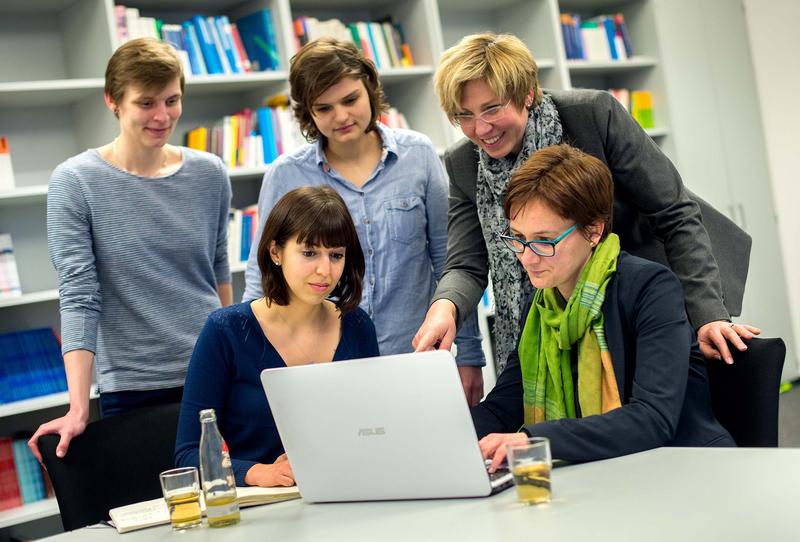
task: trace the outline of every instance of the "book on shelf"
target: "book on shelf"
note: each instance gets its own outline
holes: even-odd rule
[[[232,209],[229,211],[228,234],[228,255],[229,263],[232,264],[248,261],[257,229],[259,224],[258,209],[257,205],[254,204],[243,209]]]
[[[626,24],[622,12],[611,15],[601,15],[588,19],[583,19],[580,14],[568,13],[561,13],[560,22],[566,57],[571,60],[608,61],[625,60],[634,56]]]
[[[189,45],[185,36],[182,25],[173,24],[163,24],[161,28],[161,37],[163,41],[171,45],[178,54],[183,65],[184,74],[194,73],[194,68],[189,50]]]
[[[624,108],[625,110],[630,112],[630,93],[629,89],[623,88],[612,88],[607,90]]]
[[[194,15],[189,20],[178,22],[166,22],[158,18],[143,16],[137,8],[116,5],[114,9],[116,42],[120,45],[128,40],[143,37],[154,37],[170,44],[181,57],[185,73],[193,75],[224,74],[238,74],[253,71],[276,70],[280,66],[270,9],[262,9],[233,22],[225,15],[216,16]]]
[[[635,120],[639,123],[642,128],[649,129],[655,127],[653,113],[652,103],[653,101],[652,92],[640,90],[631,91],[631,102],[630,111]]]
[[[0,136],[0,193],[3,192],[15,190],[15,182],[11,158],[11,153],[8,138],[4,136]]]
[[[120,534],[141,529],[170,523],[169,512],[163,497],[111,509],[109,515],[114,526]],[[237,487],[236,490],[240,508],[269,504],[300,498],[300,494],[296,486],[267,488],[255,487]],[[205,504],[201,496],[201,510],[205,516]]]
[[[642,128],[649,129],[655,126],[652,107],[653,98],[652,92],[643,90],[631,90],[623,88],[613,88],[608,90],[633,117],[640,125]]]
[[[22,503],[27,504],[48,498],[42,467],[36,459],[27,444],[27,441],[30,435],[26,435],[27,438],[14,438],[12,442],[12,448],[17,477]]]
[[[10,234],[4,234],[0,233],[0,299],[13,297],[17,297],[22,295],[21,285],[14,252],[12,240]]]
[[[219,52],[217,49],[210,30],[207,19],[201,15],[196,15],[191,19],[195,29],[201,52],[203,56],[208,74],[223,74],[224,72]]]
[[[322,20],[309,16],[299,16],[294,21],[293,26],[295,37],[295,44],[298,49],[309,42],[322,37],[330,37],[340,41],[353,43],[362,53],[366,57],[373,61],[378,69],[410,67],[414,65],[411,49],[405,39],[400,23],[395,23],[389,18],[373,21],[358,21],[345,24],[339,19],[332,19]]]
[[[0,510],[4,510],[15,507],[21,506],[23,503],[15,466],[12,439],[8,438],[0,438]]]
[[[61,352],[60,340],[52,328],[40,328],[0,334],[0,404],[12,402],[67,391],[66,377]]]
[[[32,433],[24,432],[17,432],[10,438],[0,436],[0,511],[33,503],[54,497],[55,493],[50,479],[44,467],[37,461],[28,445],[28,441]]]
[[[271,10],[265,8],[240,18],[235,21],[236,28],[248,57],[254,71],[279,70],[280,62],[274,29]]]

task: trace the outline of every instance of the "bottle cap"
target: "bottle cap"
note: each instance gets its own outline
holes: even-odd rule
[[[199,417],[201,422],[208,421],[216,421],[216,415],[214,409],[204,409],[199,412]]]

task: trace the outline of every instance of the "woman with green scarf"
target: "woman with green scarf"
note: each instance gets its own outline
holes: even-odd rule
[[[612,233],[613,187],[610,171],[599,159],[564,144],[539,150],[514,173],[505,196],[504,209],[510,228],[498,233],[497,240],[516,255],[536,290],[522,313],[521,330],[517,348],[488,398],[473,409],[473,418],[484,457],[493,459],[492,469],[505,459],[505,443],[523,441],[529,436],[549,437],[554,458],[577,462],[609,458],[663,446],[735,446],[731,437],[712,415],[706,368],[685,310],[680,282],[667,267],[621,252],[618,237]]]

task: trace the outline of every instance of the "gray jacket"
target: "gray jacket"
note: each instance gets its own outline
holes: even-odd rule
[[[591,90],[546,91],[553,99],[561,120],[564,141],[602,160],[611,169],[615,193],[613,229],[620,237],[622,249],[632,254],[665,264],[673,270],[682,284],[689,319],[695,329],[710,321],[725,320],[740,313],[748,268],[751,238],[735,224],[704,201],[686,189],[675,167],[617,101],[607,92]],[[477,148],[468,139],[462,139],[446,151],[444,160],[450,183],[447,263],[433,300],[444,298],[455,302],[461,319],[477,304],[487,284],[488,270],[488,255],[476,208]]]

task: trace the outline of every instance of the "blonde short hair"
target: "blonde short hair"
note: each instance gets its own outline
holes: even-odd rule
[[[538,84],[538,69],[530,51],[520,39],[510,34],[483,33],[465,36],[459,43],[445,51],[441,57],[434,79],[435,89],[442,109],[452,122],[456,114],[461,112],[461,96],[464,85],[473,80],[484,79],[492,91],[503,102],[510,100],[519,110],[524,107],[532,89],[536,105],[541,102],[541,90]]]

